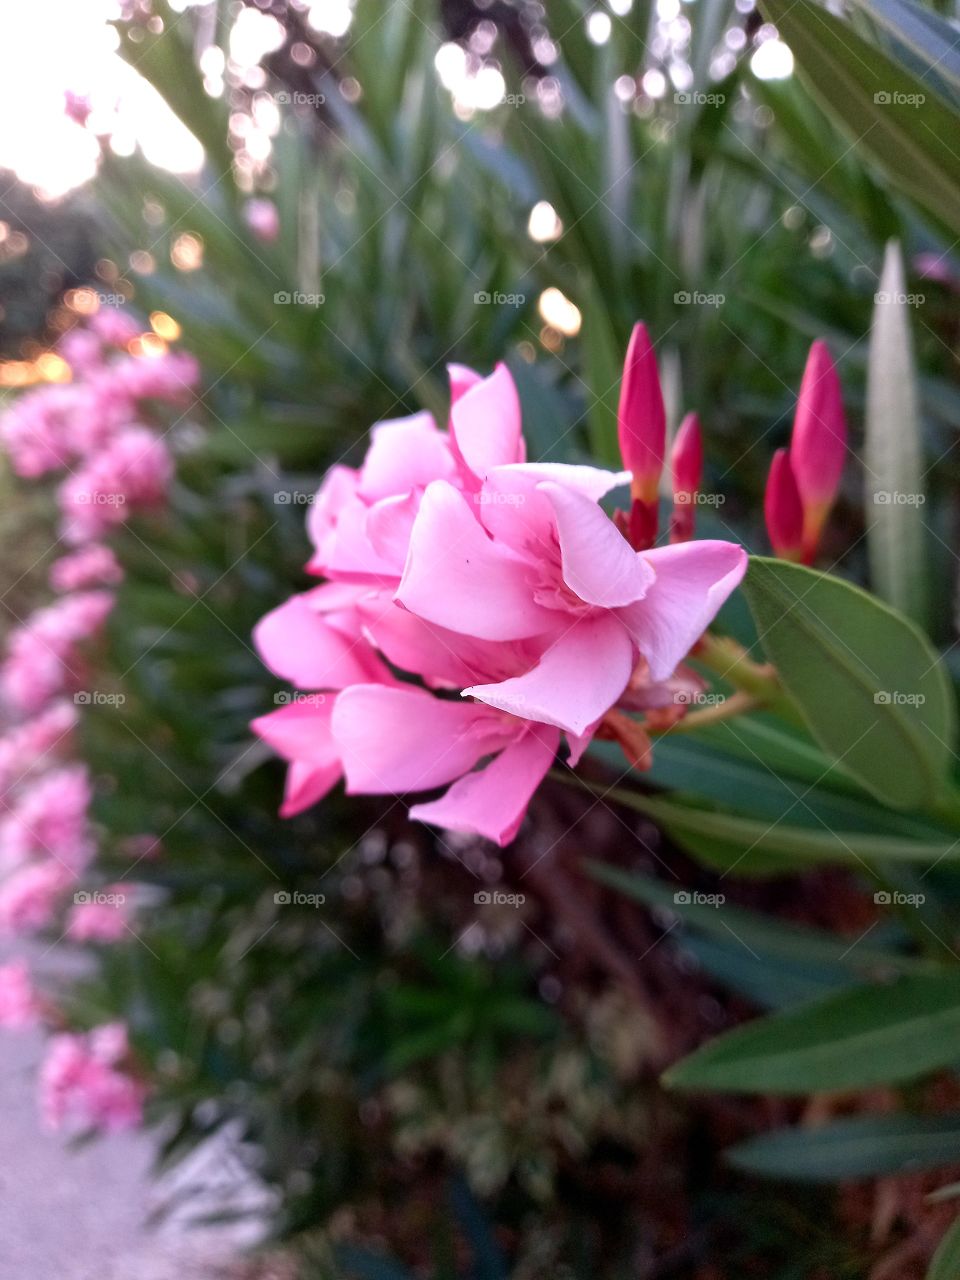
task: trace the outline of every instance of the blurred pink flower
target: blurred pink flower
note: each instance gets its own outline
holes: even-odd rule
[[[104,535],[109,529],[126,521],[137,511],[158,506],[163,502],[173,473],[172,459],[164,440],[146,427],[130,426],[117,433],[108,444],[62,484],[59,491],[59,500],[64,519],[64,536],[68,542],[78,543]]]
[[[109,943],[120,941],[131,935],[127,924],[130,914],[127,904],[127,886],[114,884],[87,901],[76,902],[68,913],[66,931],[72,941],[80,943],[92,942]]]
[[[30,858],[51,859],[76,873],[88,865],[95,852],[95,846],[88,818],[88,811],[92,795],[89,777],[85,765],[73,764],[53,770],[26,784],[0,822],[0,865],[13,868]]]
[[[75,882],[75,876],[59,862],[49,861],[45,863],[27,865],[11,874],[0,883],[0,932],[17,935],[33,933],[47,928],[54,920],[68,890]]]
[[[814,559],[823,527],[837,494],[847,453],[846,428],[840,383],[828,349],[823,341],[817,340],[811,345],[799,392],[790,445],[790,464],[803,509],[803,558],[808,564]]]
[[[0,966],[0,1027],[8,1029],[22,1029],[32,1026],[37,1022],[40,1011],[40,1005],[25,961],[18,959]]]
[[[243,211],[244,220],[251,231],[258,239],[266,243],[272,243],[278,238],[280,231],[280,222],[278,210],[273,201],[263,198],[252,198],[246,202]]]
[[[48,766],[68,749],[71,733],[77,722],[76,707],[71,703],[63,701],[52,704],[38,715],[12,728],[0,738],[0,801],[6,805],[11,786],[35,772]]]
[[[103,585],[116,586],[123,578],[123,571],[113,551],[103,544],[91,543],[58,559],[51,567],[49,577],[51,587],[58,592],[69,592]]]
[[[125,1070],[129,1055],[126,1027],[119,1023],[106,1025],[86,1034],[64,1033],[51,1038],[40,1073],[40,1107],[44,1122],[49,1129],[100,1130],[114,1132],[138,1126],[142,1121],[146,1086]]]
[[[113,606],[114,598],[109,591],[95,590],[67,595],[36,611],[9,634],[6,656],[0,668],[0,694],[11,707],[23,713],[36,712],[51,698],[70,688],[78,688],[82,675],[77,647],[98,630]]]

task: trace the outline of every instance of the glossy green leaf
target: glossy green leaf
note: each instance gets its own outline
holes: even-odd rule
[[[726,1153],[727,1160],[738,1169],[763,1176],[810,1182],[823,1182],[913,1172],[955,1163],[960,1149],[960,1114],[920,1115],[898,1114],[845,1118],[819,1128],[783,1128],[738,1144]]]
[[[960,1060],[960,976],[906,976],[889,985],[856,989],[737,1028],[701,1048],[667,1072],[666,1083],[676,1088],[793,1094],[852,1089],[907,1081]]]
[[[926,613],[924,521],[923,447],[903,260],[898,244],[892,241],[887,245],[879,288],[875,300],[870,339],[864,445],[865,511],[871,579],[874,590],[888,603],[922,623]]]
[[[915,809],[934,804],[940,793],[951,761],[955,729],[953,694],[936,653],[921,632],[907,619],[863,591],[839,579],[779,560],[753,558],[744,586],[766,654],[777,667],[782,682],[799,707],[816,741],[876,796],[892,808]]]

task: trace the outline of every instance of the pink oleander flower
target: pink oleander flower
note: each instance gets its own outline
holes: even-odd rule
[[[113,551],[103,544],[90,543],[58,559],[51,567],[49,577],[51,587],[58,592],[75,591],[97,586],[111,586],[119,584],[123,578],[123,571]]]
[[[96,942],[101,943],[115,943],[130,936],[128,925],[130,914],[127,901],[128,895],[128,885],[112,885],[89,901],[76,901],[67,916],[66,934],[71,940],[78,943]]]
[[[0,966],[0,1027],[15,1030],[24,1029],[35,1025],[40,1015],[41,1005],[31,979],[27,963],[22,960],[15,960]]]
[[[29,864],[14,872],[0,883],[0,933],[17,936],[42,931],[53,923],[75,878],[69,870],[58,862],[49,861],[41,864]]]
[[[51,859],[75,873],[87,866],[94,855],[95,847],[88,816],[92,793],[89,777],[85,765],[73,764],[50,771],[24,786],[11,807],[0,820],[0,866],[15,867],[29,859]]]
[[[252,198],[246,202],[243,211],[244,220],[251,231],[258,239],[266,243],[272,243],[277,240],[280,232],[280,222],[278,210],[273,201],[263,198]]]
[[[77,647],[100,628],[113,605],[114,597],[109,591],[94,590],[67,595],[38,610],[9,634],[7,654],[0,668],[0,696],[15,709],[26,714],[39,711],[46,702],[68,689],[78,687],[83,674]]]
[[[50,766],[58,756],[65,753],[78,718],[75,705],[64,701],[53,704],[38,715],[12,728],[0,738],[0,800],[6,806],[9,802],[8,793],[12,786],[36,772]]]
[[[142,1123],[144,1102],[147,1092],[146,1085],[128,1072],[130,1054],[126,1030],[122,1023],[104,1025],[86,1034],[65,1033],[52,1037],[40,1072],[40,1108],[45,1125],[54,1132],[68,1127],[83,1131],[96,1130],[115,1132],[135,1127]]]
[[[295,813],[320,799],[343,775],[349,794],[415,792],[450,785],[443,797],[413,806],[411,816],[441,826],[485,835],[503,845],[512,838],[565,733],[574,764],[596,732],[625,742],[633,758],[643,758],[642,729],[616,708],[643,704],[642,691],[665,684],[744,574],[747,556],[731,543],[702,541],[636,552],[601,508],[598,500],[630,476],[589,467],[526,463],[517,392],[504,365],[486,379],[457,370],[449,434],[424,413],[375,427],[367,457],[358,471],[338,466],[327,476],[308,520],[315,551],[308,568],[330,581],[289,601],[264,618],[255,631],[256,646],[271,671],[301,688],[315,691],[254,722],[254,729],[290,763],[283,813]],[[421,678],[424,688],[397,679],[391,667]]]
[[[59,491],[59,500],[64,519],[64,535],[67,541],[77,543],[100,537],[137,511],[156,507],[164,501],[173,473],[173,461],[164,440],[146,427],[130,426],[117,433],[108,444],[62,484]]]
[[[811,563],[815,557],[822,530],[838,491],[846,454],[846,427],[839,378],[825,343],[817,339],[811,347],[800,387],[790,446],[790,462],[804,514],[802,552],[805,563]]]

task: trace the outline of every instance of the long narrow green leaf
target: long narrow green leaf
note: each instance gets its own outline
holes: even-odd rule
[[[887,173],[891,180],[956,232],[960,230],[960,157],[954,144],[960,130],[959,114],[936,94],[932,86],[861,37],[849,24],[839,19],[811,0],[765,0],[764,8],[795,55],[800,70],[840,124]]]
[[[887,245],[879,288],[875,300],[869,352],[864,458],[867,535],[872,584],[880,597],[921,623],[926,615],[926,597],[923,508],[925,497],[922,476],[922,440],[904,270],[899,246],[892,241]]]
[[[780,1094],[802,1094],[825,1090],[859,1089],[878,1084],[903,1082],[960,1061],[960,975],[944,976],[913,976],[901,978],[892,984],[843,992],[799,1009],[783,1012],[727,1033],[697,1051],[667,1072],[666,1081],[671,1087]]]
[[[790,1128],[775,1130],[735,1146],[726,1153],[726,1160],[739,1169],[763,1176],[809,1182],[828,1182],[918,1171],[955,1163],[960,1149],[960,1114],[859,1116],[840,1120],[818,1129]]]

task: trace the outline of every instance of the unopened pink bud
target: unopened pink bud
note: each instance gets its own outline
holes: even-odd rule
[[[670,527],[670,540],[675,543],[689,540],[693,537],[695,522],[695,504],[702,480],[703,464],[703,448],[698,414],[690,413],[684,419],[675,437],[671,452],[671,465],[674,506]]]
[[[698,492],[702,483],[703,461],[702,437],[699,419],[697,413],[689,413],[683,420],[674,440],[671,453],[671,463],[673,491],[675,497],[679,494],[694,494]]]
[[[769,539],[776,555],[786,560],[797,561],[801,560],[804,517],[803,509],[793,469],[791,453],[784,447],[775,452],[768,475],[764,504],[764,512]]]
[[[803,558],[809,562],[815,555],[821,532],[837,493],[846,456],[846,430],[840,383],[828,349],[820,339],[811,345],[799,393],[790,448],[790,460],[803,510]]]
[[[638,322],[634,327],[625,359],[618,410],[618,427],[619,443],[624,465],[632,474],[631,494],[634,499],[649,505],[656,504],[659,478],[662,470],[665,449],[666,417],[655,354],[646,327]]]

